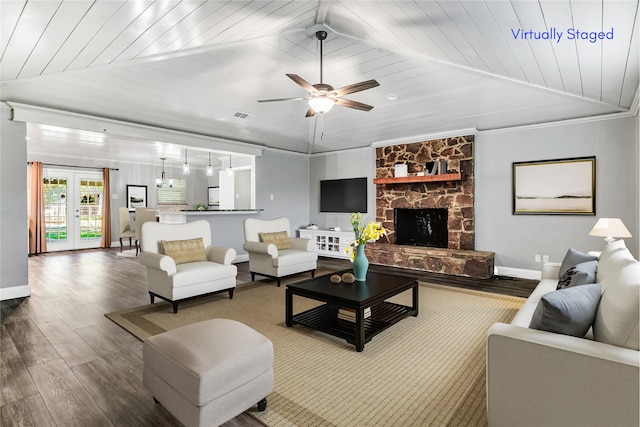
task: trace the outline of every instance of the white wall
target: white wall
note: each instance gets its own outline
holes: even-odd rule
[[[626,242],[638,259],[640,227],[640,133],[637,115],[633,117],[517,129],[500,132],[480,132],[476,137],[475,147],[476,183],[476,249],[496,252],[496,265],[537,270],[540,266],[532,261],[535,253],[550,255],[552,260],[561,260],[569,246],[584,250],[600,249],[604,241],[587,235],[598,217],[613,216],[622,218],[634,237]],[[256,208],[264,210],[256,216],[261,218],[290,217],[293,231],[312,222],[322,227],[339,226],[346,230],[350,229],[349,214],[319,213],[319,180],[359,177],[369,177],[368,202],[368,217],[375,218],[375,148],[367,148],[333,153],[308,156],[265,149],[263,156],[256,159]],[[595,155],[597,166],[597,216],[539,216],[511,215],[511,168],[513,162],[587,156]],[[1,299],[15,298],[28,295],[28,281],[26,209],[26,161],[48,159],[28,159],[25,141],[26,129],[24,123],[10,121],[10,110],[3,106],[0,124],[0,283]],[[119,169],[111,174],[112,192],[118,194],[118,200],[112,200],[113,241],[117,241],[117,209],[125,204],[126,184],[147,185],[150,204],[154,206],[156,198],[155,178],[161,170],[161,163],[155,165],[108,164]],[[242,255],[242,216],[226,216],[212,221],[214,243],[233,247]],[[188,177],[188,204],[206,203],[207,187],[217,185],[217,177],[206,177],[203,171],[194,171]],[[179,166],[168,165],[165,170],[176,176],[180,173]],[[54,163],[66,163],[59,158]]]
[[[263,209],[259,214],[250,216],[264,219],[286,216],[291,220],[292,232],[309,223],[309,159],[305,156],[265,150],[263,156],[256,158],[256,209]],[[126,185],[147,185],[148,206],[157,207],[157,188],[155,184],[155,178],[161,174],[162,166],[160,160],[157,165],[122,163],[110,164],[115,170],[111,170],[111,195],[117,194],[117,199],[111,199],[112,231],[112,242],[119,246],[118,208],[126,205]],[[242,248],[244,240],[242,221],[249,215],[241,214],[210,216],[206,218],[211,224],[214,244],[233,248],[240,254],[246,253]],[[178,177],[187,179],[187,202],[190,208],[199,203],[207,204],[208,187],[218,185],[217,173],[212,177],[207,177],[205,169],[196,169],[192,167],[189,175],[181,175],[181,164],[165,164],[166,177]],[[56,158],[56,162],[71,165],[78,162],[73,159]],[[29,159],[43,161],[48,159]],[[273,193],[274,201],[269,197]]]
[[[370,220],[375,220],[376,214],[376,186],[372,183],[375,176],[375,148],[368,147],[366,148],[323,154],[312,155],[309,172],[310,182],[309,192],[310,222],[316,224],[321,228],[337,226],[344,230],[351,230],[350,213],[320,213],[320,180],[368,177],[367,212],[362,214]]]
[[[309,224],[309,208],[310,200],[309,189],[310,185],[309,174],[310,161],[306,155],[298,155],[264,149],[263,156],[256,159],[256,208],[265,210],[259,216],[268,219],[284,216],[289,218],[293,231]]]
[[[256,189],[256,209],[260,209],[259,213],[251,216],[267,219],[283,216],[290,218],[293,235],[298,228],[309,224],[309,159],[307,155],[288,153],[278,150],[262,149],[263,155],[256,158],[255,163]],[[23,176],[20,180],[25,189],[15,186],[16,192],[5,199],[3,192],[3,201],[8,206],[11,198],[22,195],[26,201],[26,161],[36,161],[90,168],[103,167],[111,167],[111,192],[118,197],[111,200],[112,228],[112,242],[118,242],[119,233],[118,218],[118,208],[126,205],[126,185],[147,185],[148,206],[157,207],[157,190],[154,180],[161,174],[162,164],[160,160],[155,164],[113,162],[99,161],[81,158],[27,158],[27,147],[25,143],[25,123],[13,122],[3,116],[3,124],[22,129],[20,150],[9,150],[11,155],[3,155],[1,164],[20,165],[24,169]],[[207,178],[205,170],[192,168],[191,173],[185,176],[181,174],[181,164],[166,162],[165,167],[166,177],[179,177],[187,179],[187,203],[191,207],[199,203],[207,204],[207,187],[219,185],[217,175]],[[244,253],[242,247],[244,240],[242,222],[247,215],[214,215],[209,218],[212,228],[214,244],[232,247],[240,254]],[[26,218],[26,202],[25,213],[19,216],[21,223],[20,227],[12,227],[20,233],[25,233],[25,238],[18,236],[18,240],[26,243]],[[26,259],[27,247],[22,251],[17,251],[20,255],[24,254],[24,278],[28,275]],[[91,123],[100,118],[88,118],[83,123]],[[161,129],[144,130],[148,132],[158,132],[163,133]],[[5,226],[5,216],[3,212],[2,226]]]
[[[201,217],[210,223],[212,231],[212,239],[215,245],[235,248],[239,260],[249,260],[243,248],[244,239],[243,222],[245,218],[271,219],[281,217],[289,218],[291,226],[291,235],[297,236],[296,230],[308,224],[309,220],[309,160],[307,156],[284,153],[265,149],[262,156],[256,158],[256,208],[262,210],[257,214],[211,215]],[[195,218],[188,218],[189,222]]]
[[[253,214],[206,215],[188,218],[189,221],[204,219],[210,223],[212,231],[212,241],[216,245],[234,248],[242,260],[245,253],[243,247],[244,239],[243,220],[248,217],[264,219],[270,219],[284,216],[289,218],[292,228],[291,232],[294,236],[298,228],[307,224],[309,220],[309,160],[306,156],[287,153],[265,149],[262,156],[256,158],[255,166],[256,182],[256,208],[261,212]],[[124,206],[126,184],[148,185],[148,190],[150,205],[155,207],[157,192],[154,182],[160,168],[130,165],[121,165],[118,171],[112,172],[112,192],[120,192],[117,201],[112,201],[112,209],[113,221],[117,221],[117,207]],[[217,176],[207,177],[204,170],[196,170],[192,169],[191,173],[187,176],[188,202],[190,206],[200,203],[206,204],[207,187],[217,185]],[[173,176],[180,173],[178,164],[175,168],[166,167],[165,171]],[[116,233],[113,240],[117,242]]]
[[[635,140],[636,150],[635,157],[638,161],[636,169],[636,188],[637,200],[635,216],[639,223],[640,228],[640,115],[636,113],[635,118]],[[638,237],[636,240],[638,244],[636,249],[638,254],[640,254],[640,230],[636,236]],[[640,256],[635,258],[640,259]]]
[[[476,249],[496,252],[496,265],[519,269],[539,271],[541,265],[534,262],[534,254],[549,255],[551,260],[561,261],[570,246],[583,251],[603,249],[603,238],[589,237],[588,233],[599,217],[620,217],[634,236],[625,242],[638,259],[640,227],[638,213],[640,204],[638,142],[638,117],[614,119],[523,128],[497,132],[479,132],[475,139],[475,199]],[[591,156],[596,155],[596,216],[556,215],[512,215],[512,188],[511,171],[513,162]],[[319,180],[365,176],[373,178],[375,174],[375,149],[364,149],[312,156],[310,168],[310,221],[317,224],[322,228],[335,225],[349,229],[349,214],[327,214],[319,212]],[[369,184],[369,216],[375,217],[375,185]]]
[[[549,255],[552,261],[561,261],[569,247],[583,251],[603,249],[604,239],[587,235],[599,217],[620,217],[634,237],[625,241],[637,259],[639,230],[638,211],[638,167],[637,144],[634,140],[636,132],[636,117],[618,119],[586,121],[491,132],[480,132],[475,138],[476,198],[476,249],[496,252],[496,265],[535,270],[539,270],[540,264],[534,262],[534,254]],[[586,156],[596,156],[596,216],[562,215],[512,215],[512,162],[559,159]]]
[[[111,171],[111,195],[117,195],[117,199],[111,199],[111,209],[112,241],[117,242],[119,237],[118,208],[126,206],[126,185],[142,185],[147,186],[147,199],[149,207],[157,207],[157,188],[154,180],[162,174],[162,164],[159,159],[157,164],[149,164],[115,163],[110,166],[116,169]],[[211,177],[206,176],[206,170],[192,167],[189,175],[182,175],[181,164],[165,163],[165,174],[166,178],[183,178],[187,180],[187,202],[189,207],[193,207],[197,204],[207,205],[208,195],[208,187],[218,185],[218,178],[216,173]],[[56,159],[57,163],[73,165],[77,161],[73,159]]]
[[[10,121],[12,111],[3,104],[0,108],[0,256],[0,300],[24,297],[30,295],[30,290],[28,282],[28,243],[27,218],[27,164],[26,125],[22,123]]]

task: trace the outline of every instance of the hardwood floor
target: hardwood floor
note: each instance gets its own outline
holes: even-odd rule
[[[29,279],[32,295],[28,298],[2,301],[0,305],[1,373],[0,426],[177,426],[182,425],[160,405],[154,404],[151,396],[142,384],[142,343],[105,317],[104,313],[149,304],[145,269],[132,258],[117,257],[118,249],[52,253],[29,258]],[[496,278],[481,280],[433,274],[380,266],[370,266],[375,271],[391,271],[430,282],[526,297],[537,283],[529,280],[507,280]],[[264,425],[245,413],[226,423],[224,427]],[[321,258],[318,265],[337,270],[350,267],[349,261]],[[238,265],[237,285],[251,281],[247,262]]]

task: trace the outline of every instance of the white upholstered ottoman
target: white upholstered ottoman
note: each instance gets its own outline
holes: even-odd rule
[[[156,400],[186,426],[218,426],[257,404],[260,411],[266,410],[266,396],[273,390],[273,347],[271,341],[253,329],[237,321],[226,319],[214,319],[189,325],[148,338],[143,345],[143,360],[144,364],[143,383],[151,392]]]

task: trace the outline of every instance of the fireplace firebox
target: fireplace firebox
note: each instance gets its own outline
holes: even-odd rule
[[[394,208],[394,215],[395,244],[422,246],[440,248],[448,248],[448,210],[445,208],[420,208],[416,209],[398,208]]]

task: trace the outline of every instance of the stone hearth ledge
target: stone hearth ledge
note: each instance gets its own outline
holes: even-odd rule
[[[494,266],[495,252],[465,250],[445,249],[417,246],[400,245],[385,243],[368,243],[365,248],[365,253],[370,263],[425,271],[484,279],[491,277],[494,272]]]

